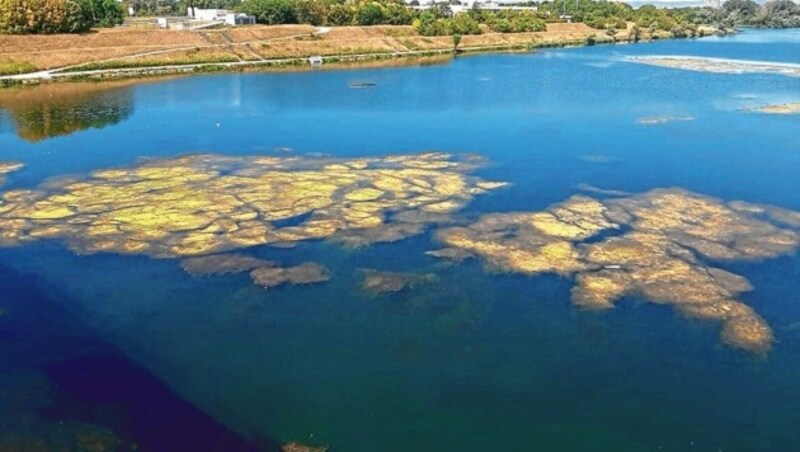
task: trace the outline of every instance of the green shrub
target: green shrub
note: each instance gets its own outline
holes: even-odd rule
[[[7,75],[11,75],[27,73],[36,71],[37,67],[30,63],[26,62],[4,62],[0,61],[0,76]]]

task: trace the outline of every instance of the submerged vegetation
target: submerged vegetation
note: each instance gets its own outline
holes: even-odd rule
[[[366,292],[375,295],[379,295],[399,292],[423,284],[432,283],[438,280],[436,274],[432,273],[419,274],[415,273],[389,272],[372,269],[361,269],[362,279],[361,288]]]
[[[294,157],[227,157],[215,155],[197,155],[147,162],[137,167],[96,171],[89,179],[68,181],[47,190],[15,190],[2,194],[0,206],[0,243],[10,246],[44,238],[63,239],[75,250],[84,253],[103,251],[164,257],[176,257],[202,255],[266,244],[282,244],[325,238],[346,243],[354,241],[360,244],[393,241],[422,232],[424,226],[441,220],[443,215],[459,210],[475,196],[503,185],[484,181],[467,173],[481,165],[480,159],[468,156],[460,159],[443,152],[350,160]],[[299,225],[283,226],[280,221],[301,218]]]
[[[194,276],[249,272],[252,282],[267,289],[284,284],[307,284],[328,281],[332,273],[320,264],[310,262],[288,267],[250,255],[220,253],[263,245],[286,247],[305,241],[324,239],[350,247],[397,241],[424,232],[430,225],[442,225],[436,236],[445,248],[427,253],[454,264],[477,257],[494,270],[529,274],[553,273],[575,278],[572,303],[586,309],[610,309],[618,299],[633,295],[658,304],[670,305],[685,316],[721,321],[723,342],[758,354],[769,350],[774,339],[771,328],[752,308],[740,301],[740,294],[753,289],[746,278],[709,265],[708,261],[755,261],[787,254],[800,247],[800,213],[772,206],[720,200],[677,189],[661,190],[603,200],[577,195],[544,211],[486,214],[467,226],[454,226],[456,213],[475,196],[503,186],[502,182],[488,182],[469,174],[484,163],[478,156],[456,157],[443,152],[354,159],[315,157],[235,157],[200,155],[152,160],[133,167],[95,171],[90,177],[53,182],[36,190],[11,190],[0,195],[0,245],[11,246],[42,239],[61,239],[79,253],[110,252],[182,259],[181,267]],[[437,275],[361,270],[362,289],[373,294],[391,293],[438,280]],[[2,167],[7,173],[20,167],[10,162]]]
[[[678,189],[662,190],[602,202],[589,197],[575,196],[544,211],[486,214],[469,226],[447,228],[438,233],[439,239],[446,247],[461,250],[481,259],[494,270],[529,274],[554,273],[575,278],[576,284],[571,293],[574,305],[587,309],[609,309],[624,296],[635,295],[654,303],[669,305],[686,316],[723,322],[722,340],[732,346],[759,353],[768,352],[774,339],[771,328],[753,309],[738,300],[738,295],[753,289],[745,278],[708,265],[706,261],[756,261],[789,253],[800,247],[800,212],[742,202],[726,202]],[[611,236],[598,241],[591,239],[613,231]]]

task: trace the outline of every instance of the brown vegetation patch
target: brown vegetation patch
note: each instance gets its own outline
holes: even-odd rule
[[[373,269],[361,269],[362,279],[361,288],[366,292],[375,295],[385,294],[398,292],[423,284],[435,282],[439,279],[435,274],[431,273],[420,274],[414,273],[391,272],[381,271]]]
[[[242,254],[232,253],[230,254],[224,254],[192,257],[181,260],[181,268],[194,276],[218,275],[222,274],[239,273],[252,270],[261,267],[274,267],[278,265],[273,262]]]
[[[254,283],[266,289],[286,284],[299,285],[311,284],[323,282],[330,280],[331,276],[329,270],[325,267],[319,264],[308,262],[297,266],[285,268],[275,267],[260,267],[253,270],[250,275]]]

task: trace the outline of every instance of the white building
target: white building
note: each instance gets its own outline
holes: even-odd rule
[[[241,25],[252,25],[256,23],[255,16],[252,16],[241,13],[230,12],[224,9],[203,9],[195,7],[189,7],[187,10],[187,16],[192,19],[207,22],[222,22],[228,25],[234,26]]]
[[[497,12],[506,10],[525,11],[531,11],[535,12],[539,9],[535,6],[518,6],[513,3],[494,0],[460,0],[456,2],[445,1],[454,15],[467,12],[473,9],[486,10]],[[431,8],[435,4],[439,4],[444,3],[440,0],[417,0],[417,2],[413,2],[413,9],[423,10]],[[412,4],[411,0],[406,0],[406,4]]]

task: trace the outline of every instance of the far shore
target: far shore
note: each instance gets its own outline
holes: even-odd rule
[[[427,37],[418,35],[411,26],[386,26],[322,28],[304,25],[255,26],[199,31],[141,30],[124,28],[104,29],[81,35],[40,35],[28,36],[0,35],[0,87],[56,81],[92,81],[226,71],[243,71],[292,69],[299,70],[312,69],[309,57],[320,56],[323,68],[338,68],[356,65],[385,65],[413,64],[420,59],[446,59],[458,54],[471,53],[523,51],[546,47],[574,46],[625,41],[623,34],[615,37],[581,23],[548,23],[547,31],[524,33],[488,33],[464,36],[456,49],[450,36]],[[668,33],[649,36],[645,39],[664,39],[672,37]],[[16,67],[23,67],[22,73],[8,73]],[[4,64],[12,69],[3,73]]]

